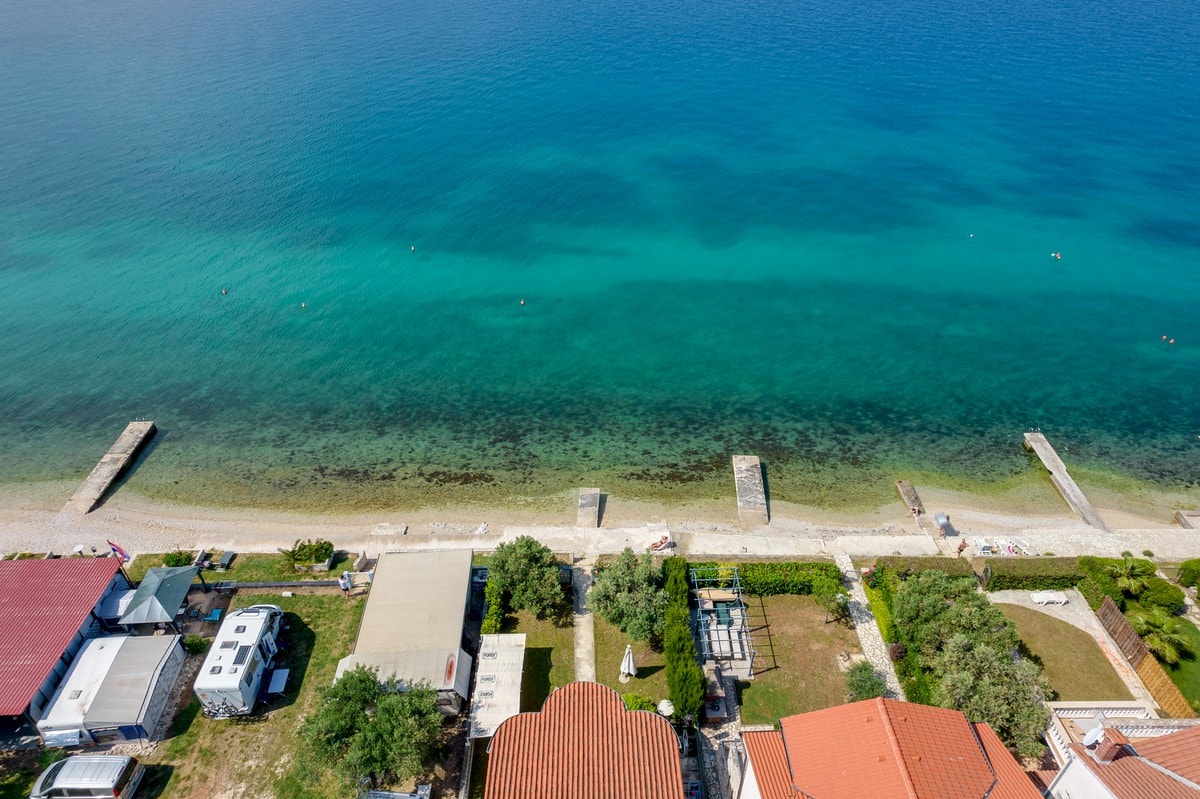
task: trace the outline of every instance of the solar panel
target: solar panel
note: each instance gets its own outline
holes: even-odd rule
[[[246,662],[253,648],[251,645],[244,645],[239,648],[234,660],[233,665],[241,665]]]

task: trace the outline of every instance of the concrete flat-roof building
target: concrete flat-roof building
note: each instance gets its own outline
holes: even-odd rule
[[[385,553],[378,559],[358,634],[351,654],[338,663],[337,678],[361,665],[377,669],[380,679],[395,678],[403,687],[426,681],[438,694],[439,707],[448,714],[458,713],[468,695],[472,658],[462,649],[463,625],[470,594],[472,550],[452,550],[433,552]]]

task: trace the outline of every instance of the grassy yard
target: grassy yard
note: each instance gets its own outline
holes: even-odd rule
[[[668,696],[665,669],[665,658],[662,652],[654,652],[648,644],[632,641],[616,627],[593,614],[595,635],[595,660],[597,681],[610,687],[622,694],[633,693],[646,697],[656,702]],[[626,645],[633,642],[634,660],[639,674],[628,683],[622,684],[619,679],[621,661],[624,655]]]
[[[286,613],[285,622],[290,628],[284,632],[285,661],[280,664],[292,668],[285,696],[268,709],[259,709],[251,718],[219,721],[205,718],[199,712],[199,703],[194,699],[177,720],[168,739],[161,742],[157,750],[143,758],[148,768],[146,787],[138,794],[144,799],[167,797],[174,799],[207,799],[211,797],[277,797],[281,799],[340,799],[346,794],[325,764],[298,758],[298,725],[314,705],[318,689],[332,683],[337,661],[348,653],[360,621],[364,602],[361,598],[348,601],[338,594],[309,594],[283,598],[276,593],[244,594],[234,597],[234,608],[259,603],[280,605]]]
[[[768,627],[764,630],[751,630],[758,655],[755,680],[741,685],[742,721],[748,724],[774,723],[782,717],[843,704],[846,700],[845,674],[838,667],[837,659],[840,652],[860,653],[861,649],[855,631],[839,623],[825,623],[826,613],[810,596],[784,596],[762,597]],[[756,627],[763,612],[757,608],[758,599],[748,598],[751,624]]]
[[[333,571],[327,572],[297,572],[289,566],[280,554],[239,554],[233,561],[230,568],[223,572],[212,569],[203,571],[204,579],[210,582],[231,581],[250,583],[263,582],[285,582],[310,579],[319,580],[335,579],[342,570],[349,568],[358,554],[338,552],[335,558]],[[138,555],[126,568],[126,572],[132,581],[139,582],[151,568],[161,567],[166,553],[149,553]],[[222,552],[211,553],[213,563],[220,559]]]
[[[553,689],[563,686],[574,680],[574,628],[569,624],[559,627],[551,620],[538,621],[529,611],[520,611],[507,617],[503,629],[505,633],[525,633],[527,637],[522,684],[521,712],[539,711],[545,699]]]
[[[1107,659],[1089,634],[1067,623],[1035,610],[1014,605],[996,604],[1006,617],[1016,625],[1019,636],[1032,655],[1042,663],[1045,676],[1061,701],[1108,700],[1132,700],[1132,696]]]
[[[1188,701],[1195,707],[1200,700],[1200,630],[1192,622],[1181,618],[1181,622],[1185,632],[1191,640],[1191,654],[1182,656],[1179,662],[1174,666],[1163,664],[1168,675],[1180,690]]]

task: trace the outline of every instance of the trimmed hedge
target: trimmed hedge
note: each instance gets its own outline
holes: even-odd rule
[[[1137,600],[1140,605],[1148,610],[1158,606],[1171,615],[1179,614],[1185,606],[1183,589],[1160,577],[1152,576],[1147,579],[1147,587],[1137,596]]]
[[[886,556],[876,559],[875,569],[887,569],[901,575],[906,571],[917,573],[932,570],[940,571],[952,576],[967,576],[975,578],[975,573],[970,562],[965,559],[933,556],[923,557]]]
[[[743,594],[753,596],[768,596],[784,594],[811,594],[813,578],[818,575],[825,575],[840,582],[841,574],[836,565],[828,562],[753,562],[733,564],[725,563],[695,562],[688,565],[695,569],[727,569],[731,571],[731,567],[738,567]]]
[[[1081,570],[1077,558],[1059,558],[998,558],[989,561],[990,577],[986,587],[986,591],[1013,590],[1063,590],[1074,587],[1086,577]]]
[[[871,587],[864,584],[864,588],[873,614],[879,627],[883,640],[888,643],[896,642],[896,635],[891,616],[891,609],[887,598],[881,587],[883,581],[879,581],[876,587]]]
[[[1178,581],[1181,585],[1192,587],[1200,585],[1200,558],[1185,560],[1180,566]]]
[[[1092,610],[1098,610],[1105,596],[1111,597],[1118,608],[1124,609],[1126,598],[1109,572],[1109,568],[1122,562],[1118,559],[1102,558],[1083,556],[1078,559],[1079,568],[1085,577],[1076,587],[1085,598]]]

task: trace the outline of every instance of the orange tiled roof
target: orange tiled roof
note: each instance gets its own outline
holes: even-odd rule
[[[677,737],[666,720],[651,712],[626,710],[623,700],[615,691],[598,683],[574,682],[552,692],[538,713],[522,713],[501,723],[490,743],[484,799],[683,799],[683,784]]]
[[[1042,792],[1035,784],[1033,778],[1024,771],[988,723],[972,723],[972,727],[984,749],[986,755],[997,780],[997,785],[987,799],[1042,799]]]
[[[961,712],[883,699],[876,699],[784,718],[779,732],[747,733],[743,739],[760,795],[766,799],[956,799],[1040,799],[1041,793],[987,724],[972,725]]]
[[[1082,744],[1074,743],[1070,747],[1077,759],[1084,763],[1118,799],[1199,799],[1200,791],[1172,777],[1139,757],[1127,753],[1108,763],[1098,763]]]
[[[961,712],[885,699],[874,699],[781,719],[781,729],[795,787],[816,799],[852,799],[869,795],[878,799],[984,799],[997,781],[969,722]]]
[[[1137,754],[1194,783],[1200,784],[1200,725],[1181,731],[1140,741],[1135,747]]]

